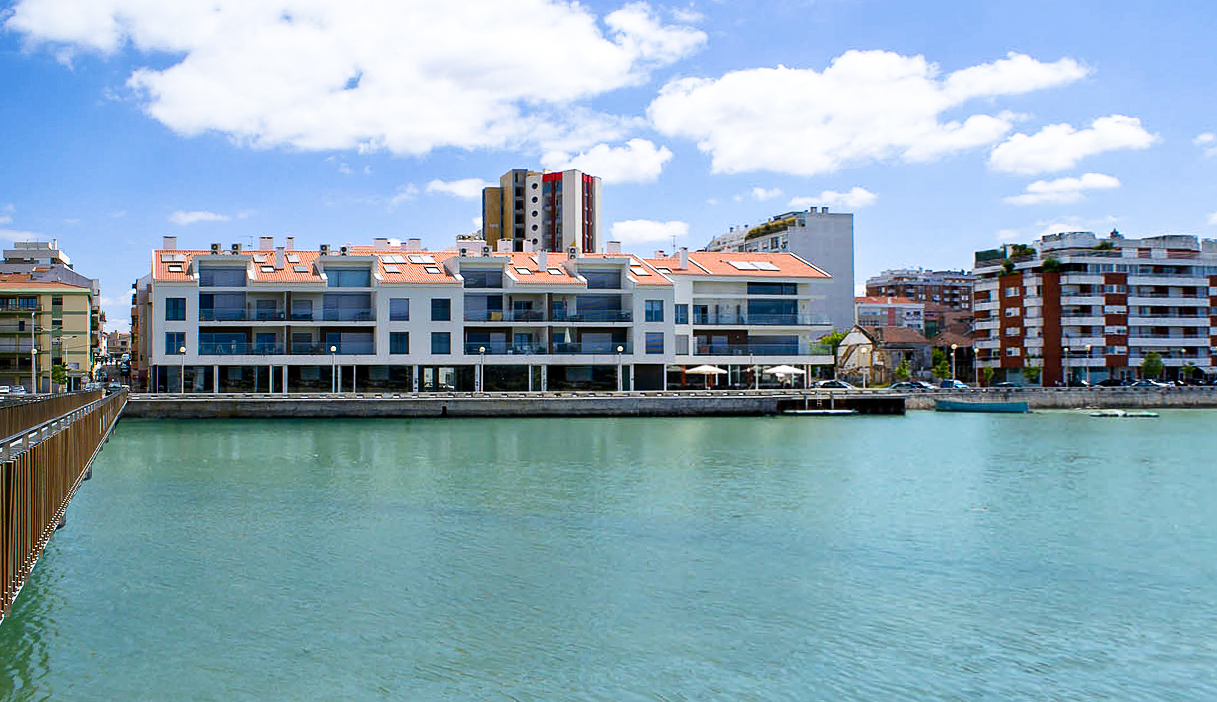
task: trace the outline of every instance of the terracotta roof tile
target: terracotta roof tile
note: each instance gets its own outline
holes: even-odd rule
[[[893,305],[923,305],[925,304],[905,297],[883,296],[865,296],[855,298],[855,304],[862,304]]]
[[[670,269],[673,275],[696,275],[749,278],[832,278],[829,274],[794,254],[787,252],[701,252],[688,253],[689,265],[688,269],[679,269],[679,257],[646,258],[649,264]],[[778,270],[740,269],[731,262],[745,264],[751,262],[760,262],[774,266]]]

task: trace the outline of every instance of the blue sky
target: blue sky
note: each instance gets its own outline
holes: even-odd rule
[[[0,42],[1,104],[0,239],[56,238],[84,274],[101,278],[110,328],[126,329],[130,283],[148,270],[150,249],[171,233],[185,246],[252,241],[257,235],[295,236],[300,247],[418,236],[435,249],[478,227],[480,186],[510,168],[579,168],[604,178],[603,227],[632,251],[701,245],[728,228],[812,204],[855,213],[857,281],[891,267],[966,268],[974,250],[1063,230],[1121,231],[1130,237],[1182,232],[1217,238],[1217,117],[1212,116],[1217,2],[816,0],[812,2],[567,3],[550,1],[250,0],[23,0],[4,4]]]

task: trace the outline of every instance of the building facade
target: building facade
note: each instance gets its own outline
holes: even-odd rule
[[[965,333],[970,331],[974,276],[964,271],[935,271],[917,268],[887,270],[867,280],[866,296],[897,296],[923,303],[923,332],[930,336],[946,331]]]
[[[568,252],[572,247],[583,253],[600,252],[600,216],[601,178],[573,170],[554,172],[538,172],[522,169],[515,169],[501,176],[499,186],[484,188],[482,200],[482,233],[485,243],[497,252],[501,250],[499,242],[507,240],[506,252],[523,252],[527,243],[533,251]]]
[[[831,281],[824,288],[821,309],[828,317],[831,329],[848,330],[855,324],[854,296],[854,236],[853,215],[848,213],[830,213],[826,207],[775,215],[762,224],[752,227],[733,228],[727,233],[712,239],[706,247],[706,251],[771,252],[789,252],[814,263],[817,268],[831,276]]]
[[[53,379],[55,365],[64,368],[63,389],[78,389],[91,377],[95,334],[94,296],[92,288],[53,280],[40,280],[35,273],[0,273],[0,384],[12,386],[21,385],[31,392],[51,392],[56,389]]]
[[[855,305],[857,324],[870,327],[908,327],[924,333],[924,323],[925,303],[902,297],[868,296],[855,298]]]
[[[156,392],[397,392],[590,390],[664,390],[669,369],[722,361],[738,364],[752,356],[766,363],[831,363],[831,355],[813,356],[812,337],[828,326],[816,310],[816,285],[830,280],[826,273],[792,255],[688,254],[655,263],[623,252],[611,242],[606,253],[488,252],[489,246],[430,252],[417,248],[417,242],[297,250],[262,239],[257,250],[215,246],[208,250],[180,250],[171,236],[153,254],[153,272],[133,286],[133,381],[138,389]]]
[[[1073,381],[1139,377],[1146,357],[1153,352],[1161,357],[1169,380],[1195,369],[1212,375],[1215,363],[1217,311],[1217,242],[1181,234],[1129,240],[1114,232],[1104,240],[1089,232],[1069,232],[1044,236],[1035,245],[977,252],[974,304],[978,365],[994,369],[995,380],[1020,378],[1024,367],[1036,368],[1047,386]]]

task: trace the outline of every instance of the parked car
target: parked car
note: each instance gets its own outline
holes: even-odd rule
[[[939,383],[939,387],[945,389],[972,389],[967,385],[957,379],[942,379]]]
[[[1167,388],[1172,387],[1170,384],[1152,379],[1143,379],[1135,381],[1131,385],[1131,387],[1148,387]]]
[[[993,384],[990,387],[998,388],[1020,388],[1025,387],[1020,384],[1015,382],[1009,381],[1004,381]]]
[[[849,383],[838,379],[819,381],[815,386],[819,388],[838,389],[856,389],[856,387]]]
[[[123,387],[122,384],[116,381],[110,381],[105,387],[106,393],[112,393],[120,391]]]
[[[888,389],[895,390],[920,390],[924,389],[921,385],[914,381],[898,381],[890,385]]]
[[[1083,379],[1072,379],[1067,382],[1067,387],[1091,387],[1091,384],[1087,381]]]
[[[1106,387],[1125,387],[1133,384],[1129,380],[1117,378],[1108,378],[1096,383],[1097,386]]]
[[[27,394],[26,389],[21,385],[10,386],[9,393],[11,395],[23,395]]]

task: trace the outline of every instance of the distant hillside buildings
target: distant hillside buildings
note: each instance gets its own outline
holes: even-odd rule
[[[598,253],[601,249],[600,218],[601,178],[574,170],[555,172],[539,172],[523,169],[514,169],[501,176],[499,187],[484,188],[482,196],[482,233],[486,244],[494,251],[524,252],[526,243],[535,251],[566,252],[572,248],[584,253]],[[508,242],[504,250],[499,242]]]

